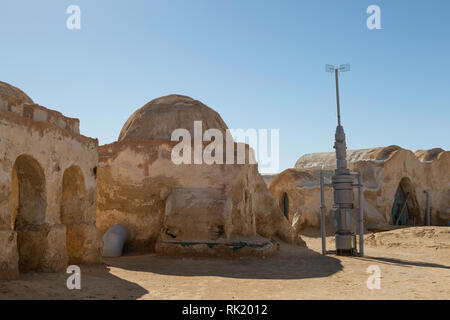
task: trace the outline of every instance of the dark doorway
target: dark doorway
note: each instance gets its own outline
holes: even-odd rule
[[[288,193],[283,193],[281,200],[281,208],[285,217],[289,220],[289,198],[287,194]]]
[[[18,236],[17,241],[19,257],[19,271],[37,270],[40,266],[40,261],[44,253],[45,244],[47,232],[45,225],[46,204],[46,191],[44,171],[38,162],[33,157],[26,155],[22,155],[17,158],[13,167],[10,201],[11,228],[17,231]]]
[[[65,171],[63,176],[61,210],[61,221],[66,227],[66,245],[69,264],[77,264],[81,262],[83,253],[85,239],[80,232],[78,226],[86,221],[85,215],[87,210],[87,197],[84,178],[82,170],[77,166],[72,166]]]
[[[419,207],[417,201],[416,197],[415,190],[409,178],[405,177],[400,182],[396,192],[392,209],[392,224],[402,226],[411,226],[418,225],[422,224]]]

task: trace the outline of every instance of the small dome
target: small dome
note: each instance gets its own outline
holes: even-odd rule
[[[4,105],[20,105],[25,103],[32,104],[34,104],[33,103],[32,99],[21,90],[18,88],[11,85],[7,83],[3,82],[0,81],[0,97],[1,103],[2,101]]]
[[[414,152],[414,153],[419,160],[423,162],[430,161],[432,161],[438,158],[438,157],[441,153],[445,152],[445,150],[441,148],[432,148],[434,149],[424,150],[418,150]]]
[[[225,135],[228,128],[218,113],[202,103],[189,97],[180,95],[168,95],[151,101],[133,113],[123,126],[118,140],[157,140],[161,139],[170,141],[172,133],[175,129],[183,128],[189,131],[193,138],[194,130],[194,121],[202,121],[203,132],[212,128],[220,130]]]

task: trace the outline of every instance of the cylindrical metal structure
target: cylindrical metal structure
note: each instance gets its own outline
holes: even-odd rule
[[[364,256],[364,220],[362,200],[363,194],[362,190],[363,186],[362,181],[362,175],[361,171],[358,175],[358,197],[359,217],[359,252],[360,256]]]
[[[334,204],[333,209],[337,224],[337,229],[335,238],[337,255],[352,255],[354,246],[353,243],[354,235],[351,224],[351,218],[354,208],[354,197],[353,188],[354,178],[347,167],[346,154],[346,142],[344,130],[342,126],[338,125],[336,129],[334,146],[336,154],[336,169],[332,179],[334,194]]]
[[[340,70],[346,71],[345,65],[334,69],[335,73],[337,109],[337,113],[338,123],[335,134],[335,142],[334,146],[336,154],[336,169],[332,178],[334,202],[331,214],[336,223],[337,230],[335,234],[336,253],[339,255],[353,255],[356,250],[355,238],[354,195],[353,190],[354,178],[347,167],[346,152],[346,142],[344,130],[341,124],[339,89],[339,80],[338,75]]]
[[[325,212],[324,193],[324,181],[323,170],[320,170],[320,186],[321,206],[321,227],[322,247],[322,254],[325,255],[326,253],[326,241],[325,222]]]

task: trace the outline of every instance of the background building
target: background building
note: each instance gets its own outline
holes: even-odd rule
[[[414,153],[396,146],[356,150],[347,150],[348,168],[354,172],[361,172],[363,176],[363,200],[365,223],[366,229],[379,230],[389,229],[392,225],[426,225],[426,190],[430,193],[431,225],[447,225],[450,220],[450,152],[438,148],[429,150],[419,150]],[[318,228],[320,224],[320,191],[319,172],[323,168],[326,184],[330,184],[336,161],[335,152],[307,154],[298,159],[293,169],[287,169],[275,177],[269,176],[266,181],[272,194],[277,200],[281,209],[297,230],[309,227]],[[332,187],[328,185],[325,189],[325,198],[327,209],[327,220],[333,202]],[[357,193],[355,189],[355,198],[357,201]]]

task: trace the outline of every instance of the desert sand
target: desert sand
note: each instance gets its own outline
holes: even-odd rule
[[[411,227],[373,234],[366,234],[365,257],[339,257],[335,255],[321,256],[321,241],[316,231],[306,232],[302,235],[309,248],[281,244],[278,256],[270,258],[188,258],[162,257],[155,254],[135,255],[104,259],[102,265],[92,266],[81,266],[81,290],[70,290],[65,286],[69,273],[28,273],[21,275],[19,280],[0,282],[0,299],[389,299],[450,299],[450,227]],[[370,290],[366,284],[369,275],[365,270],[372,265],[378,266],[381,271],[381,288]],[[333,250],[333,236],[327,238],[327,249]]]

